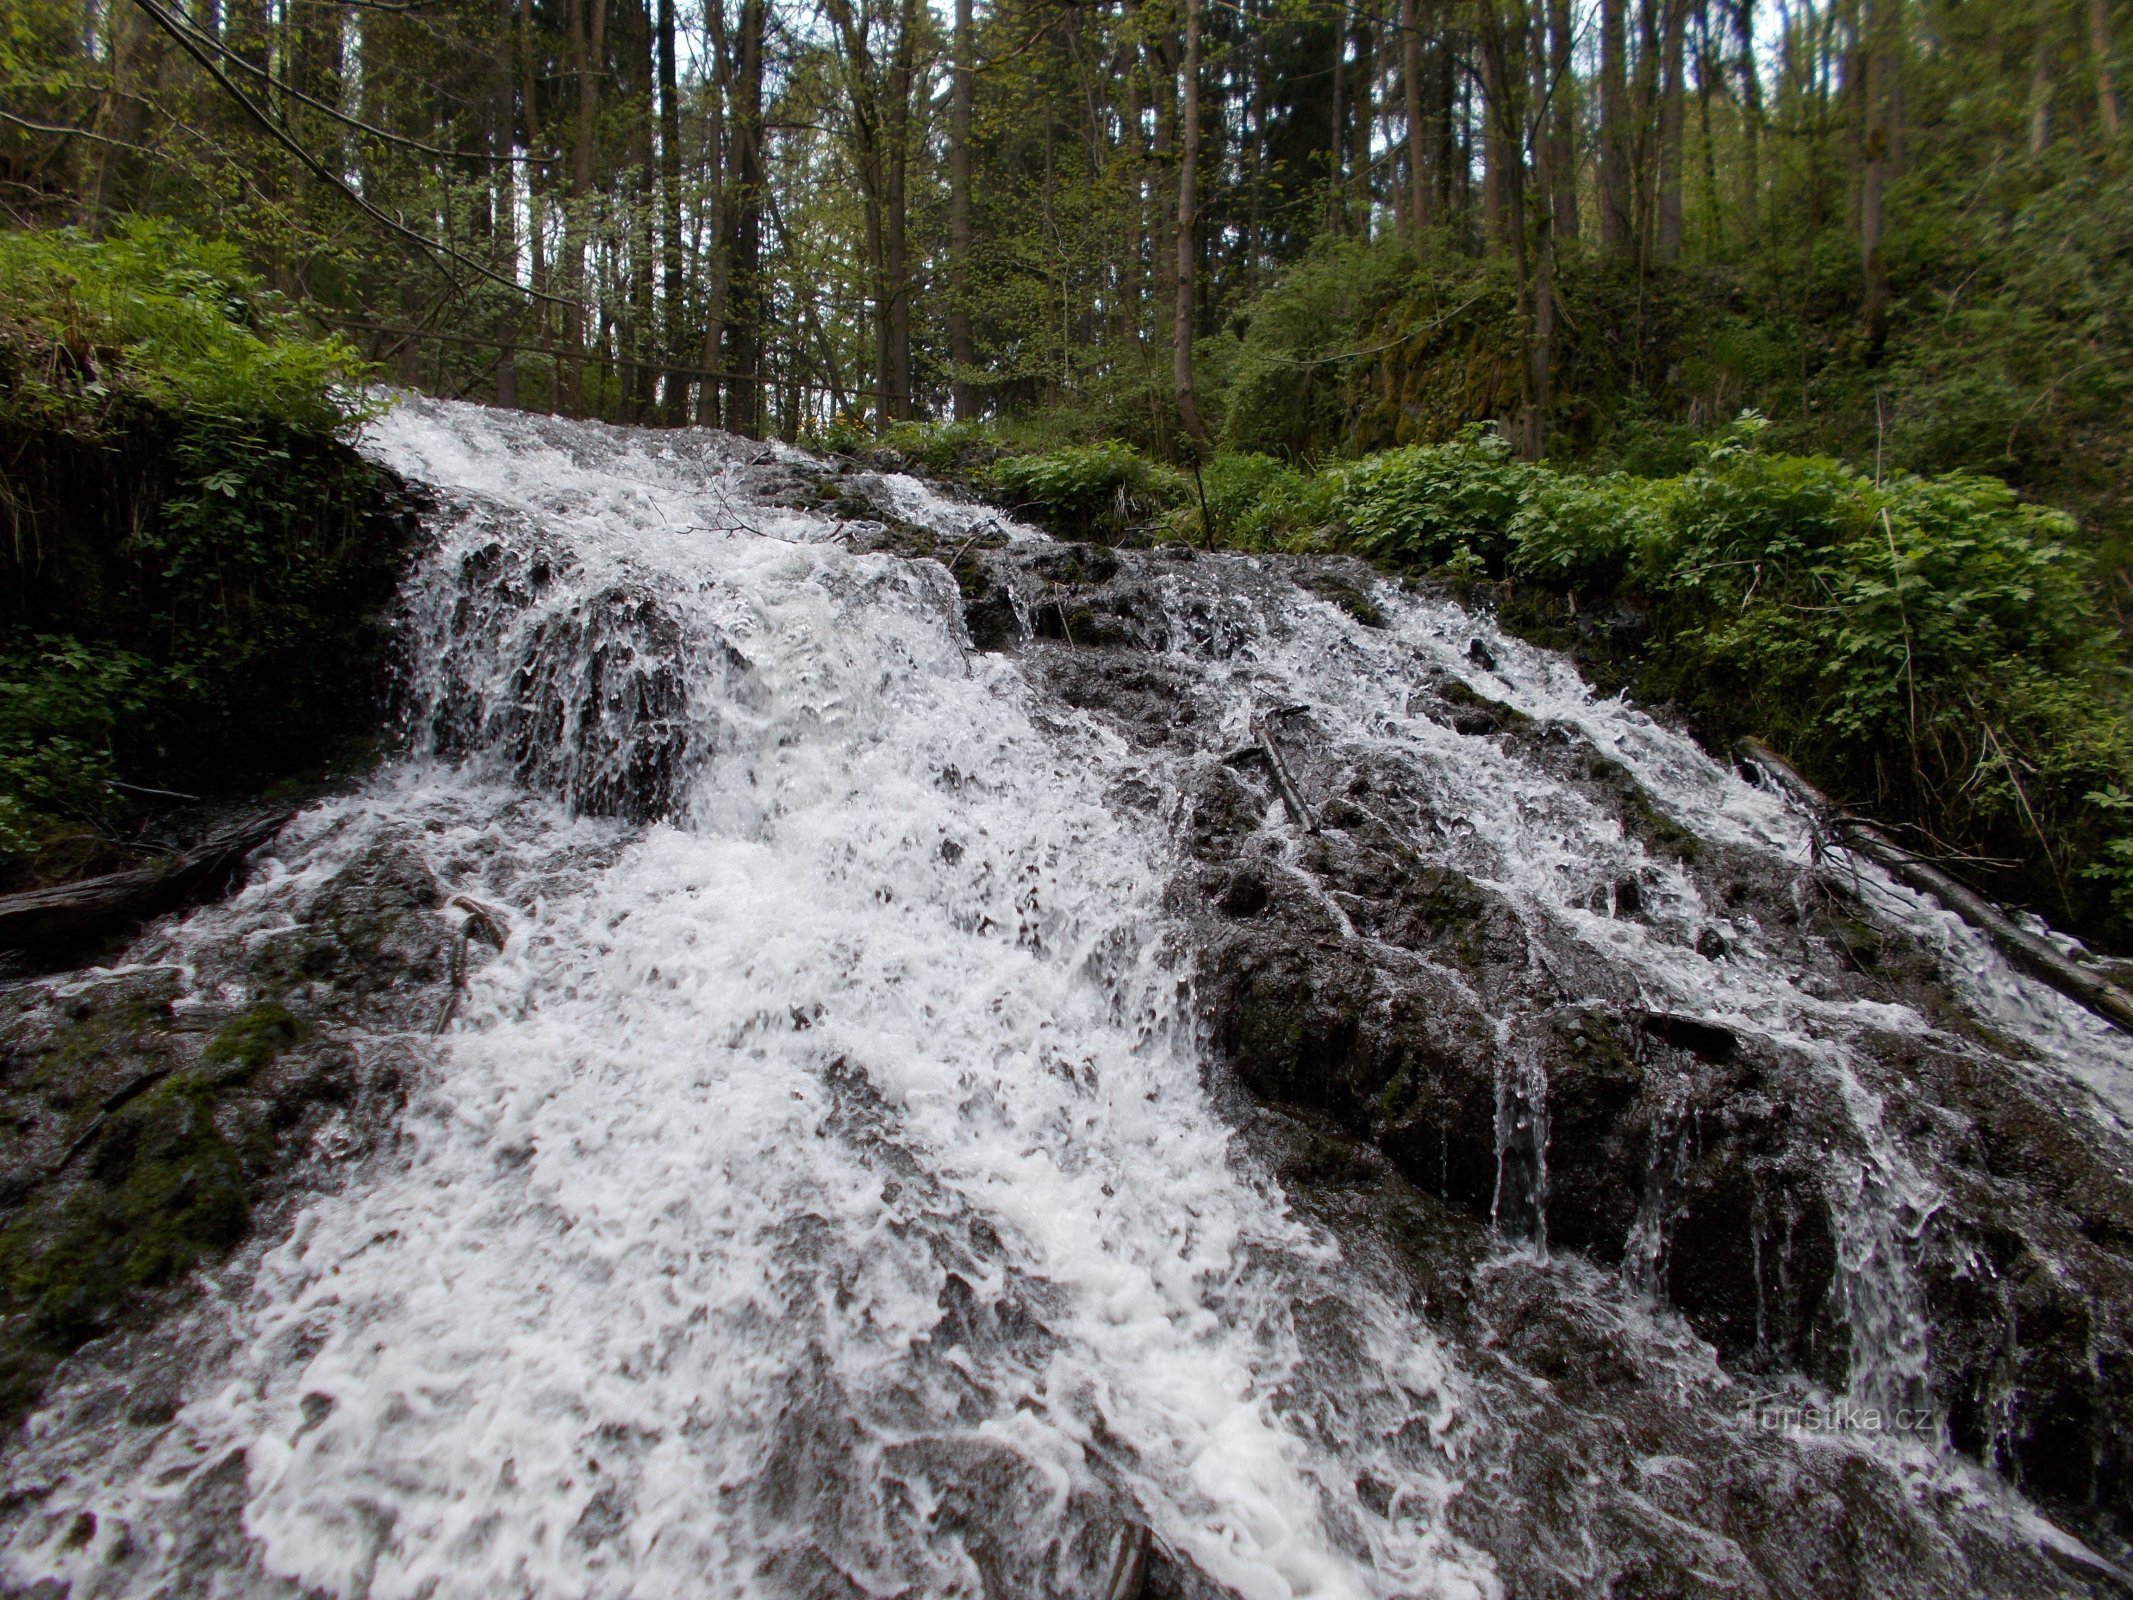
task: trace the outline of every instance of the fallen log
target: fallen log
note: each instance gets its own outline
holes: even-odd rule
[[[1904,848],[1872,824],[1842,811],[1762,741],[1747,737],[1736,744],[1736,753],[1769,775],[1775,783],[1802,803],[1836,842],[1878,863],[1904,884],[1935,899],[1986,935],[2012,963],[2129,1034],[2133,1034],[2133,994],[2102,972],[2082,966],[2046,940],[2023,929],[1979,893]]]
[[[1289,772],[1275,739],[1269,718],[1255,715],[1251,720],[1251,731],[1270,769],[1276,789],[1293,823],[1308,833],[1317,834],[1319,826]],[[1303,708],[1285,708],[1275,716],[1284,716]]]
[[[257,813],[215,832],[190,849],[171,854],[149,866],[0,898],[0,948],[38,951],[63,950],[214,894],[227,885],[246,856],[280,831],[294,812]]]

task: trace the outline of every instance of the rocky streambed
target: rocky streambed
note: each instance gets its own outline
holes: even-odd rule
[[[18,983],[5,994],[10,1382],[30,1412],[5,1469],[3,1582],[34,1593],[2016,1595],[2127,1593],[2132,1076],[2119,1040],[1868,865],[1825,850],[1785,798],[1455,603],[1346,562],[1053,542],[909,479],[711,435],[638,434],[422,403],[381,424],[369,448],[440,495],[401,613],[403,761],[297,817],[230,900],[154,928],[109,967]]]

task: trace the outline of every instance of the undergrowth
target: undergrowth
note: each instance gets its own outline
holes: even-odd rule
[[[1714,439],[1691,443],[1685,469],[1658,477],[1517,460],[1498,433],[1470,425],[1446,443],[1400,447],[1316,470],[1257,453],[1220,453],[1204,466],[1205,510],[1190,479],[1116,440],[1018,456],[995,437],[990,462],[963,475],[1010,507],[1067,534],[1113,541],[1174,539],[1257,550],[1349,550],[1492,597],[1512,625],[1581,655],[1609,679],[1683,711],[1716,751],[1744,733],[1768,738],[1838,799],[1912,831],[1913,843],[2008,898],[2119,947],[2133,941],[2133,686],[2072,517],[2021,501],[2002,480],[1979,474],[1869,473],[1831,458],[1767,449],[1769,424],[1748,413]]]
[[[392,482],[345,443],[367,412],[352,351],[336,337],[314,337],[224,248],[162,225],[134,223],[101,240],[72,233],[0,232],[0,720],[0,877],[33,882],[108,863],[110,846],[155,808],[154,790],[213,795],[236,791],[297,769],[368,712],[369,613],[389,596],[400,549],[396,519],[382,514]]]

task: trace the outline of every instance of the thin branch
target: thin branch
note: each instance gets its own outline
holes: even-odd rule
[[[155,154],[142,146],[79,127],[43,123],[0,108],[0,120],[37,133],[77,137],[144,155]]]
[[[464,288],[445,265],[445,257],[488,279],[535,298],[563,305],[571,302],[537,289],[530,289],[413,228],[366,198],[305,148],[219,68],[217,64],[155,0],[135,0],[142,10],[214,79],[270,137],[296,157],[306,169],[386,229],[416,245],[457,292]]]
[[[177,19],[194,37],[228,61],[286,95],[344,124],[391,143],[443,158],[507,165],[514,158],[481,152],[453,150],[435,146],[390,131],[353,116],[297,88],[210,35],[198,29],[181,17]]]

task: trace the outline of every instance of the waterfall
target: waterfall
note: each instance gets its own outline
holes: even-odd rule
[[[1547,1448],[1541,1387],[1502,1371],[1503,1302],[1434,1303],[1367,1234],[1296,1191],[1288,1148],[1218,1066],[1184,883],[1199,777],[1273,712],[1311,807],[1342,806],[1509,917],[1517,992],[1443,963],[1445,1006],[1487,1012],[1496,1066],[1474,1277],[1574,1307],[1718,1441],[1745,1391],[1679,1313],[1680,1185],[1713,1134],[1689,1085],[1699,1057],[1751,1039],[1821,1086],[1808,1187],[1758,1192],[1750,1344],[1773,1374],[1823,1333],[1778,1328],[1803,1193],[1827,1204],[1834,1359],[1798,1393],[1934,1418],[1916,1439],[1843,1441],[1893,1484],[1937,1484],[1925,1571],[1985,1562],[1945,1527],[2077,1565],[2096,1560],[1950,1450],[1926,1285],[1945,1177],[1889,1127],[1875,1040],[1943,1037],[1907,1001],[1825,989],[1701,876],[1611,811],[1598,781],[1773,879],[1811,866],[1805,821],[1675,732],[1448,600],[1370,582],[1371,626],[1268,559],[1135,557],[1124,623],[1188,688],[1144,690],[1184,735],[1140,739],[1070,674],[972,646],[957,569],[867,545],[902,526],[984,553],[1036,650],[1050,541],[907,477],[874,479],[872,522],[825,507],[832,468],[789,448],[700,432],[661,435],[410,400],[372,425],[364,448],[433,493],[429,542],[402,595],[398,757],[292,824],[237,896],[164,933],[159,958],[232,987],[349,863],[395,851],[509,923],[500,952],[471,943],[442,1029],[369,1019],[353,1047],[407,1056],[408,1102],[388,1140],[264,1225],[164,1339],[185,1353],[182,1394],[144,1421],[111,1399],[124,1364],[87,1360],[34,1419],[13,1460],[0,1575],[96,1595],[315,1594],[339,1597],[984,1595],[1493,1596],[1617,1575],[1601,1531],[1520,1532],[1510,1459]],[[1618,1269],[1588,1264],[1552,1221],[1578,1206],[1548,1054],[1579,1006],[1643,1017],[1654,1114],[1638,1135],[1646,1178]],[[1876,913],[1938,953],[1976,1013],[2028,1043],[2022,1070],[2073,1095],[2105,1139],[2133,1101],[2117,1047],[1913,896],[1862,870]],[[1384,945],[1271,788],[1219,769],[1250,803],[1251,867],[1359,947]],[[1560,759],[1438,716],[1445,694],[1556,735],[1599,780],[1562,781]],[[1705,1576],[1753,1566],[1747,1534],[1649,1532]],[[1649,1445],[1636,1469],[1653,1526],[1695,1523],[1666,1488],[1670,1446]],[[1087,657],[1097,627],[1059,601],[1057,660]],[[1554,1523],[1603,1504],[1565,1467]],[[1398,770],[1405,800],[1361,780]]]

